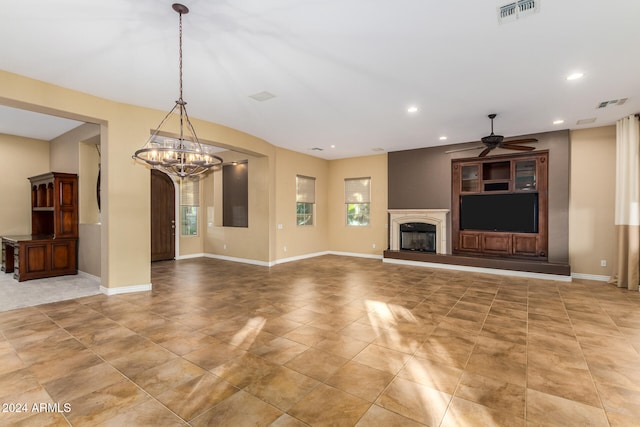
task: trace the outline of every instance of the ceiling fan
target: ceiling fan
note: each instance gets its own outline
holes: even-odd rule
[[[494,150],[495,148],[499,148],[523,151],[531,151],[535,149],[534,147],[520,145],[518,144],[537,142],[538,140],[534,138],[527,138],[508,141],[504,141],[504,136],[494,134],[493,125],[493,121],[497,114],[489,114],[488,117],[491,121],[491,131],[490,135],[481,138],[483,145],[479,146],[455,150],[446,151],[447,154],[455,152],[479,149],[484,148],[478,157],[484,157],[488,155],[490,151]]]

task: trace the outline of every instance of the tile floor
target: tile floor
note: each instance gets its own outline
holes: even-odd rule
[[[100,293],[100,281],[96,277],[81,274],[56,277],[19,282],[13,278],[13,273],[8,273],[0,272],[0,312],[26,307],[85,296],[95,295]]]
[[[313,425],[360,426],[638,426],[640,411],[640,293],[621,290],[605,283],[576,281],[570,283],[474,274],[388,264],[376,260],[326,256],[268,268],[208,259],[186,260],[153,264],[153,292],[111,296],[97,295],[0,313],[0,425],[130,426],[141,425],[243,426],[256,425],[293,426]]]

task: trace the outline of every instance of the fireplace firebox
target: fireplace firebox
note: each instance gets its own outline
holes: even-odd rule
[[[418,222],[411,222],[400,224],[400,250],[427,252],[436,253],[436,225]]]

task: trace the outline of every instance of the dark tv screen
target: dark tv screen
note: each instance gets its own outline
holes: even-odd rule
[[[512,193],[510,194],[491,194],[463,195],[460,199],[460,229],[465,230],[500,231],[505,232],[538,233],[538,193]]]

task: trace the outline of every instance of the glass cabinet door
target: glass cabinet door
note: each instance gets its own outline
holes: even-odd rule
[[[461,173],[461,192],[477,192],[479,188],[478,173],[479,168],[478,165],[468,165],[466,166],[462,166]]]
[[[517,161],[515,165],[515,191],[525,191],[530,190],[532,191],[536,189],[536,160],[525,160],[523,161]]]

